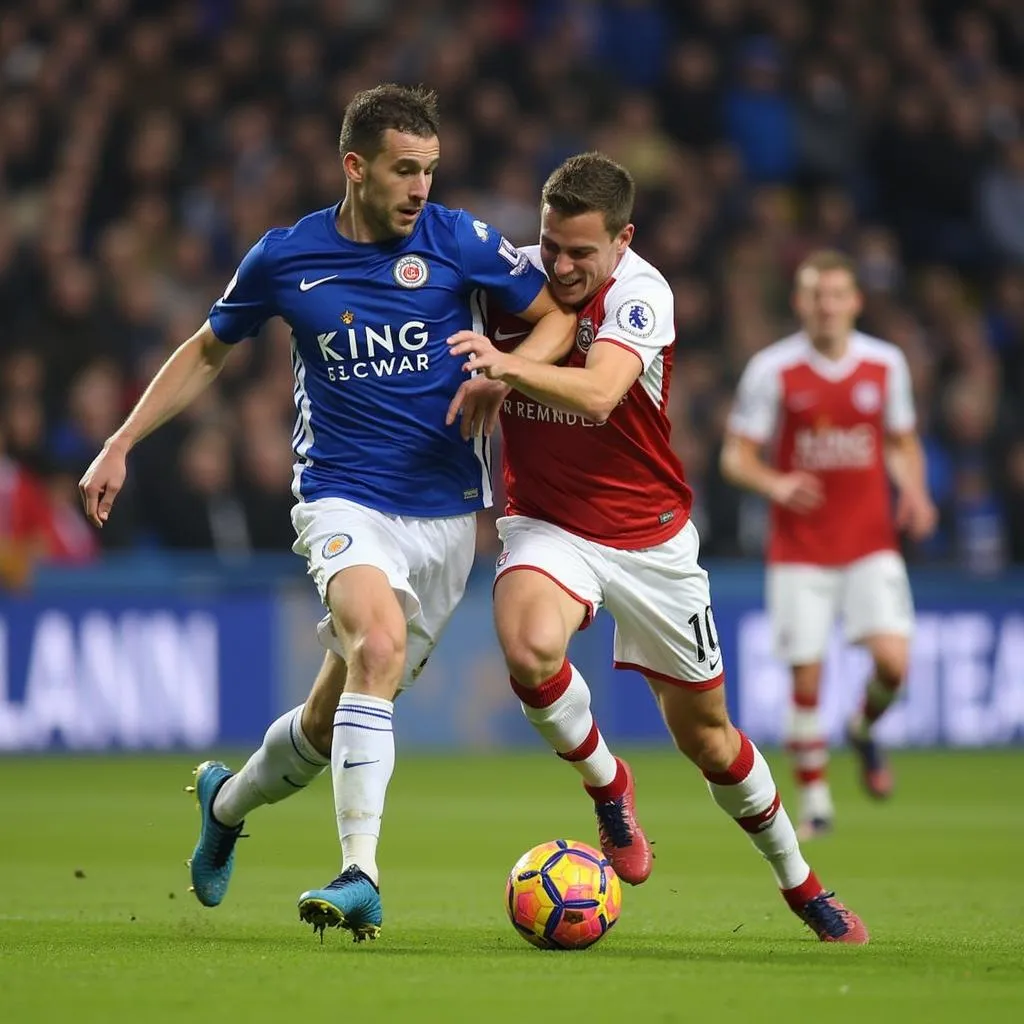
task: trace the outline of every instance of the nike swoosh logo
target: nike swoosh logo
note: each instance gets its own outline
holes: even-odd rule
[[[317,286],[328,281],[338,278],[339,275],[334,274],[309,282],[307,282],[304,277],[299,284],[299,290],[303,292],[308,291]]]
[[[718,666],[720,662],[721,658],[720,658],[715,661],[709,664],[709,670],[714,671]]]
[[[501,342],[516,338],[523,337],[528,333],[527,331],[509,332],[502,332],[500,329],[496,329],[494,335],[494,341]]]
[[[349,762],[347,759],[343,761],[343,768],[346,769],[353,768],[359,766],[367,765],[375,763],[379,763],[379,759],[354,762]]]

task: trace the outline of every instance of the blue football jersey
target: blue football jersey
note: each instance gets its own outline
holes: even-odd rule
[[[337,206],[309,214],[290,228],[269,230],[249,251],[208,318],[218,339],[231,344],[257,333],[265,321],[277,314],[291,326],[296,420],[292,443],[296,458],[293,492],[300,501],[341,496],[386,513],[431,517],[455,516],[491,505],[489,453],[486,440],[463,441],[457,426],[445,427],[446,409],[464,377],[462,358],[451,357],[445,339],[461,329],[482,330],[485,291],[506,309],[521,311],[530,305],[545,284],[545,277],[497,231],[463,211],[427,203],[410,237],[385,243],[358,243],[341,236],[335,225]]]

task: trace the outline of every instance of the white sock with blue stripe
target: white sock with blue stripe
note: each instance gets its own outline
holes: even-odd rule
[[[344,868],[355,864],[377,884],[378,878],[376,854],[387,787],[394,769],[395,753],[392,720],[394,706],[392,701],[363,694],[343,693],[336,711],[331,759],[336,811]]]
[[[303,732],[301,725],[303,704],[284,714],[268,728],[262,745],[249,759],[240,771],[226,781],[217,793],[213,808],[214,817],[224,826],[234,826],[240,823],[249,812],[262,805],[280,801],[304,788],[324,770],[329,761],[315,749]]]

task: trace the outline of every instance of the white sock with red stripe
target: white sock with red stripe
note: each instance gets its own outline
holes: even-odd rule
[[[734,762],[724,772],[705,772],[709,790],[716,803],[748,833],[753,843],[769,863],[779,887],[790,906],[797,909],[822,891],[822,886],[802,856],[795,830],[781,802],[778,791],[767,762],[746,735],[741,732],[741,748]]]
[[[555,675],[534,687],[526,687],[510,676],[510,684],[521,702],[525,716],[562,759],[570,762],[582,776],[592,795],[604,801],[616,799],[626,790],[625,772],[608,749],[590,710],[591,696],[588,686],[579,671],[566,659]]]
[[[834,811],[827,780],[828,749],[821,725],[817,699],[805,699],[795,695],[791,709],[787,732],[786,747],[792,759],[795,778],[800,791],[800,817],[803,822],[813,819],[832,819]]]

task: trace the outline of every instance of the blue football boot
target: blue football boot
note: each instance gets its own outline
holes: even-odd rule
[[[215,798],[221,787],[233,774],[223,763],[216,761],[204,761],[193,772],[196,779],[195,786],[186,787],[186,791],[195,793],[202,819],[200,836],[188,864],[191,873],[192,889],[200,903],[209,908],[222,903],[233,869],[235,844],[241,835],[244,822],[232,827],[224,826],[214,818],[213,809]]]
[[[341,927],[351,931],[355,942],[376,939],[380,932],[382,923],[382,907],[379,890],[369,877],[355,865],[351,865],[325,887],[304,892],[300,897],[298,903],[300,919],[312,925],[323,941],[323,933],[326,927]]]

